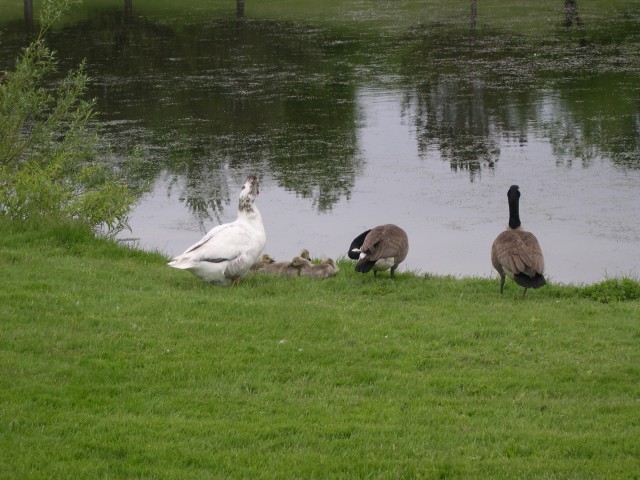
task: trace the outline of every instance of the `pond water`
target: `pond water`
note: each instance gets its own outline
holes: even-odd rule
[[[522,225],[536,234],[544,250],[549,279],[563,283],[592,283],[611,276],[639,276],[640,266],[640,2],[629,1],[581,10],[581,1],[571,13],[556,1],[535,11],[498,8],[497,2],[483,2],[476,10],[446,10],[424,11],[413,2],[395,2],[404,8],[372,10],[366,2],[344,2],[342,15],[257,10],[254,17],[247,3],[244,18],[235,18],[235,8],[219,11],[185,8],[168,13],[148,8],[121,9],[121,2],[87,10],[50,33],[49,42],[59,53],[63,70],[86,58],[104,136],[111,148],[113,161],[123,165],[136,148],[140,157],[130,175],[131,182],[148,182],[150,186],[134,208],[126,236],[142,247],[177,255],[214,225],[235,219],[237,194],[245,176],[251,172],[261,177],[260,207],[268,234],[266,251],[277,259],[287,259],[306,247],[314,257],[342,257],[354,236],[376,224],[395,223],[407,230],[411,250],[400,270],[461,276],[493,276],[489,258],[490,245],[509,219],[505,193],[511,184],[520,185]],[[10,68],[19,49],[28,39],[23,18],[9,19],[0,25],[0,69]]]

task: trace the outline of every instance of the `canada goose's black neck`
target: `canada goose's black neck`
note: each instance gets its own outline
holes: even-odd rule
[[[518,185],[512,185],[509,190],[507,196],[508,196],[509,212],[509,227],[512,229],[516,229],[520,227],[521,223],[519,215],[519,200],[520,194]]]

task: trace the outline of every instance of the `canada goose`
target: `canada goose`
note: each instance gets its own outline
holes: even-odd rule
[[[174,268],[187,270],[205,281],[221,284],[238,284],[241,277],[245,275],[261,254],[266,244],[266,235],[261,215],[255,203],[256,198],[259,193],[259,182],[257,176],[249,175],[245,181],[239,196],[238,211],[237,219],[230,223],[219,225],[210,230],[200,241],[190,247],[181,255],[174,258],[168,265]]]
[[[303,267],[300,272],[300,276],[306,276],[320,279],[329,277],[335,275],[339,270],[339,268],[333,259],[327,258],[317,264],[313,264]]]
[[[295,256],[290,262],[283,261],[264,265],[259,271],[265,274],[284,276],[299,276],[302,269],[311,266],[311,262],[308,260],[300,256]]]
[[[251,266],[250,270],[257,270],[268,264],[274,263],[275,261],[271,256],[267,254],[264,254],[259,257],[259,259]]]
[[[381,271],[391,269],[390,274],[393,279],[394,273],[398,266],[406,257],[409,249],[408,238],[405,231],[396,225],[390,224],[378,226],[364,232],[354,239],[349,249],[348,254],[349,258],[353,259],[358,261],[355,268],[357,272],[365,273],[372,269],[376,277],[377,271]]]
[[[520,193],[518,185],[512,185],[509,189],[507,194],[510,214],[508,228],[497,236],[493,243],[491,251],[491,261],[500,276],[500,293],[502,294],[505,281],[507,275],[524,288],[523,297],[528,288],[539,288],[546,284],[543,274],[544,270],[544,260],[541,248],[536,238],[533,234],[522,229],[519,214],[519,201]]]

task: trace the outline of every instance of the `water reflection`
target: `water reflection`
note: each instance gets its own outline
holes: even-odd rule
[[[531,133],[543,133],[554,147],[559,162],[566,164],[578,159],[584,167],[596,156],[606,156],[626,168],[639,168],[638,147],[637,77],[628,70],[639,71],[632,58],[620,65],[613,51],[590,54],[575,45],[572,38],[560,36],[541,45],[531,44],[529,39],[497,32],[479,33],[429,25],[414,28],[406,37],[401,71],[406,90],[405,104],[416,128],[419,151],[426,156],[433,150],[449,162],[453,171],[468,171],[472,182],[483,168],[493,169],[501,156],[499,145],[505,139],[523,144]],[[544,99],[557,99],[550,103]]]
[[[549,183],[563,177],[560,169],[585,168],[595,177],[601,176],[603,160],[624,172],[640,171],[640,51],[637,34],[640,13],[629,6],[599,20],[578,14],[577,2],[566,1],[542,37],[522,31],[487,26],[481,4],[471,1],[471,11],[455,21],[418,23],[409,28],[386,25],[386,29],[359,23],[322,24],[245,18],[242,0],[226,18],[192,18],[188,8],[176,23],[140,15],[129,0],[122,9],[96,10],[85,20],[51,33],[49,43],[61,56],[61,69],[67,70],[86,57],[93,82],[90,95],[95,97],[115,159],[138,147],[146,160],[143,176],[190,210],[202,229],[225,218],[238,185],[249,171],[264,178],[269,191],[282,191],[288,202],[302,202],[310,208],[302,216],[332,214],[331,221],[349,227],[354,221],[335,218],[364,201],[373,209],[401,209],[410,188],[425,188],[425,177],[455,184],[459,190],[486,191],[493,179],[520,184],[519,175],[531,176],[527,165],[518,165],[519,157],[547,161],[555,168],[543,170]],[[23,22],[1,26],[0,69],[11,68],[16,52],[26,41]],[[394,134],[395,109],[387,105],[379,114],[377,100],[396,103],[410,131]],[[455,220],[441,220],[448,230],[463,230]],[[342,247],[324,252],[337,257]],[[416,267],[423,268],[430,260],[419,259]],[[371,121],[383,122],[386,128],[375,128]],[[483,202],[463,195],[471,204]],[[440,222],[437,212],[428,221]]]
[[[27,31],[31,31],[33,28],[34,23],[33,22],[33,1],[31,0],[24,0],[24,10],[25,26],[26,24]]]
[[[196,212],[217,211],[225,201],[221,197],[197,201],[197,196],[214,191],[203,172],[230,168],[272,173],[280,186],[310,200],[319,211],[329,211],[340,197],[349,197],[363,160],[357,148],[358,112],[354,99],[356,88],[364,82],[382,82],[386,88],[403,86],[405,107],[417,131],[418,152],[427,159],[432,151],[450,163],[453,172],[466,172],[473,182],[485,168],[490,172],[501,158],[501,141],[526,142],[532,128],[547,135],[563,164],[573,162],[572,156],[586,166],[595,155],[603,155],[628,168],[638,168],[638,156],[638,54],[629,43],[633,22],[618,22],[615,30],[592,27],[590,44],[587,48],[558,22],[558,36],[541,40],[485,28],[477,32],[477,3],[471,3],[471,29],[449,24],[420,24],[395,38],[377,37],[374,31],[323,30],[290,22],[225,19],[192,23],[179,30],[161,22],[132,14],[132,2],[125,2],[125,9],[96,12],[89,20],[65,28],[51,37],[51,45],[62,54],[66,69],[86,57],[94,83],[90,94],[95,95],[109,136],[116,148],[142,147],[149,159],[148,174],[151,179],[164,169],[188,178],[189,191],[182,193]],[[565,2],[565,16],[582,27],[575,0]],[[19,33],[8,31],[6,45],[17,44]],[[557,98],[557,102],[541,104],[542,96]]]
[[[244,0],[237,0],[236,5],[236,14],[237,18],[244,18]]]
[[[71,64],[78,58],[87,58],[94,80],[92,93],[98,97],[98,107],[108,126],[108,137],[119,144],[128,138],[128,148],[143,145],[150,159],[150,176],[165,169],[186,178],[186,190],[180,195],[199,216],[218,211],[225,202],[215,185],[224,169],[240,169],[261,174],[269,171],[282,187],[312,201],[319,211],[328,211],[340,197],[349,196],[361,163],[356,144],[357,112],[355,108],[353,76],[347,64],[329,63],[328,58],[333,49],[332,40],[320,31],[279,22],[220,20],[194,25],[180,32],[142,18],[127,22],[121,11],[104,13],[85,23],[65,29],[51,41],[53,47],[70,55],[69,44],[79,45],[67,60]],[[80,38],[93,38],[94,42],[81,42]],[[117,76],[112,72],[117,64]]]
[[[579,28],[583,27],[582,26],[582,20],[578,12],[577,0],[565,0],[564,5],[564,10],[565,18],[564,25],[568,28],[572,28],[574,24]]]

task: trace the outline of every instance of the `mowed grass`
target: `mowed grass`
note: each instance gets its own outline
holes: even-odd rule
[[[236,288],[207,285],[186,272],[166,268],[164,256],[127,249],[95,238],[79,227],[62,226],[27,229],[3,221],[0,239],[0,453],[1,478],[554,478],[638,478],[640,470],[640,302],[636,300],[603,303],[585,294],[585,288],[550,285],[521,297],[521,289],[508,281],[504,297],[498,294],[498,279],[460,279],[400,273],[394,281],[386,273],[358,275],[345,260],[337,277],[325,280],[249,276]]]

